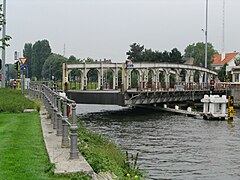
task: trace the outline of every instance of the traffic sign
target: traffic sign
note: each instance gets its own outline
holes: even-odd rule
[[[28,68],[28,66],[24,65],[21,65],[20,68],[21,71],[29,69]]]
[[[27,59],[28,58],[19,58],[21,64],[24,65],[26,63]]]

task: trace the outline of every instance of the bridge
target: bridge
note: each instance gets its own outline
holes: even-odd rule
[[[122,63],[110,63],[98,62],[96,63],[64,64],[63,65],[63,90],[67,92],[68,97],[75,100],[77,103],[98,104],[102,104],[131,105],[154,104],[171,102],[198,101],[202,98],[204,94],[209,94],[210,84],[210,80],[215,80],[215,92],[222,94],[226,94],[226,90],[222,85],[218,83],[217,72],[204,68],[195,66],[180,64],[158,63],[134,63],[130,62]],[[207,83],[204,83],[205,76],[207,76]]]

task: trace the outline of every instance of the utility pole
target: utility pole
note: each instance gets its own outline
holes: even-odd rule
[[[206,19],[205,34],[205,68],[207,68],[207,53],[208,53],[207,49],[208,45],[207,44],[207,40],[208,26],[208,0],[206,0]],[[207,74],[205,71],[205,76],[204,80],[207,86]]]
[[[222,20],[222,53],[225,53],[225,0],[223,0],[223,6],[222,17],[223,15]]]
[[[2,52],[2,71],[1,69],[2,77],[2,86],[0,87],[5,88],[5,54],[4,41],[2,41],[2,47],[3,45]],[[4,38],[6,34],[6,24],[5,26],[6,22],[6,0],[3,0],[3,18],[2,33],[2,38]]]

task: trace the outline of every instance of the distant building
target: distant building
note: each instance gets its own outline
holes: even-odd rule
[[[240,81],[240,66],[235,66],[233,67],[232,68],[232,82],[237,83],[239,83]]]
[[[231,71],[232,69],[232,67],[236,66],[235,60],[240,59],[240,55],[239,52],[232,52],[234,53],[229,53],[215,54],[214,56],[214,60],[212,64],[212,67],[216,70],[222,69],[220,68],[223,67],[225,63],[228,64],[228,65],[226,69],[227,71]]]
[[[183,61],[185,65],[193,65],[194,63],[194,58],[192,57],[183,57]]]

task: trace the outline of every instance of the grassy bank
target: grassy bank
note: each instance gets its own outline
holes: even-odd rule
[[[41,130],[40,119],[38,112],[28,113],[18,113],[27,108],[34,108],[39,107],[39,103],[38,105],[31,101],[27,99],[22,95],[20,91],[7,89],[0,89],[0,158],[0,179],[8,180],[17,179],[31,180],[34,179],[38,180],[59,179],[73,179],[90,180],[91,178],[87,175],[83,173],[77,174],[57,176],[53,176],[54,165],[50,164],[44,143]]]
[[[35,103],[36,102],[31,101],[28,99],[26,99],[20,90],[6,89],[1,89],[0,87],[0,112],[10,112],[14,113],[19,112],[23,112],[24,109],[37,109],[39,110],[40,105]]]
[[[79,137],[80,141],[79,146],[80,151],[94,170],[94,171],[98,173],[101,172],[107,172],[114,173],[118,178],[116,179],[122,179],[120,180],[129,179],[143,179],[143,175],[139,170],[136,164],[137,162],[137,157],[131,158],[129,158],[127,154],[127,156],[114,144],[113,143],[102,136],[98,134],[92,132],[86,129],[83,124],[81,124],[79,130]]]
[[[0,165],[0,179],[34,179],[38,180],[53,179],[70,179],[89,180],[92,178],[83,173],[70,175],[56,176],[53,175],[54,167],[49,161],[42,135],[40,122],[40,118],[38,112],[28,113],[22,113],[24,109],[31,108],[31,109],[40,107],[40,105],[25,98],[19,90],[0,89],[0,158],[1,156]],[[141,179],[142,175],[136,166],[136,161],[130,161],[119,148],[108,140],[97,134],[90,132],[82,125],[80,125],[79,132],[79,149],[89,163],[93,168],[95,172],[107,172],[114,173],[120,180],[129,179]]]
[[[38,113],[0,113],[0,155],[1,159],[0,164],[0,179],[48,179],[48,175],[44,171],[50,166],[42,138]]]

